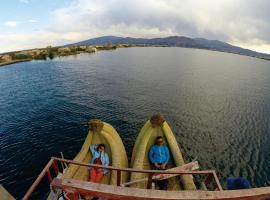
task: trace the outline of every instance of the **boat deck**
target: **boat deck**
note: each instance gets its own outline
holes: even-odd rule
[[[127,188],[110,185],[100,184],[89,182],[80,181],[71,179],[63,179],[65,180],[58,179],[54,179],[51,186],[59,188],[67,189],[71,192],[74,192],[74,196],[83,195],[89,195],[97,196],[101,198],[109,199],[128,200],[165,200],[229,200],[260,200],[264,199],[269,198],[269,193],[270,187],[247,189],[240,190],[214,191],[174,191],[154,190],[134,188]]]
[[[42,171],[39,176],[30,188],[22,200],[28,200],[36,190],[42,179],[47,175],[51,186],[55,190],[61,190],[69,193],[69,198],[73,200],[78,200],[79,194],[83,196],[96,196],[107,199],[128,200],[159,200],[163,199],[172,200],[200,200],[198,199],[207,200],[211,200],[215,199],[220,200],[265,200],[270,198],[270,187],[255,188],[239,190],[224,190],[222,189],[217,177],[215,171],[211,170],[203,171],[183,171],[181,170],[176,172],[170,171],[164,172],[166,171],[142,170],[137,170],[129,168],[116,168],[110,166],[106,167],[98,165],[92,165],[88,163],[84,163],[63,159],[53,157]],[[199,190],[193,191],[189,190],[179,191],[163,191],[151,189],[152,178],[157,174],[169,174],[173,175],[177,174],[179,175],[184,174],[201,175],[205,175],[207,180],[211,179],[215,185],[214,190],[208,191]],[[71,179],[52,177],[52,174],[59,174],[57,173],[51,173],[52,168],[55,172],[59,172],[59,168],[57,166],[61,163],[65,163],[86,166],[105,168],[109,170],[116,170],[117,178],[117,185],[110,185],[93,183],[79,180]],[[139,172],[148,174],[148,189],[126,187],[122,186],[121,179],[121,173],[125,172]]]

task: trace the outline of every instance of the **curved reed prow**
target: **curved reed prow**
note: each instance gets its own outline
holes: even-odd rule
[[[165,122],[165,121],[164,117],[160,114],[159,113],[154,115],[150,118],[150,121],[153,128],[158,127],[162,127],[164,122]]]
[[[88,121],[89,129],[88,134],[80,151],[74,159],[74,161],[90,163],[92,156],[89,150],[91,145],[97,145],[101,143],[105,145],[106,153],[108,153],[110,161],[110,165],[114,167],[124,168],[128,167],[128,161],[125,149],[122,141],[119,135],[115,129],[109,124],[102,121],[98,119],[92,119]],[[89,170],[85,167],[79,167],[81,166],[70,164],[63,176],[65,178],[69,178],[86,181],[89,180]],[[102,179],[102,183],[107,184],[116,184],[116,172],[114,171],[105,175]],[[121,179],[122,182],[126,182],[128,174],[123,172]]]
[[[88,121],[89,130],[93,131],[94,132],[101,132],[101,131],[103,128],[104,124],[101,120],[97,119],[92,119]]]
[[[167,143],[167,144],[172,156],[171,161],[171,167],[176,167],[181,166],[185,164],[182,154],[175,137],[170,127],[161,114],[155,114],[145,123],[137,137],[133,150],[132,154],[131,163],[131,167],[135,169],[151,169],[151,164],[148,158],[148,153],[151,147],[155,142],[157,136],[162,136]],[[194,183],[192,175],[181,175],[181,184],[179,184],[177,177],[169,179],[169,185],[168,190],[177,190],[181,189],[188,190],[196,190],[196,187]],[[145,175],[138,173],[131,173],[130,181],[134,181],[139,180],[145,178]],[[146,187],[146,183],[140,183],[132,185],[130,187],[144,188]]]

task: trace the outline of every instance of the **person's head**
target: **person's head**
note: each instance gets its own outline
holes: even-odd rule
[[[103,152],[101,151],[105,151],[105,145],[104,144],[100,144],[97,146],[97,150]]]
[[[164,144],[164,140],[162,136],[158,136],[157,138],[156,136],[156,144],[159,145],[160,145]]]

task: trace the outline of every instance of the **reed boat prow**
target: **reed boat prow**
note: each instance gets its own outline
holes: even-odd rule
[[[173,133],[169,125],[161,115],[158,114],[151,117],[151,119],[146,122],[138,135],[133,149],[131,161],[131,167],[135,169],[151,169],[151,163],[149,162],[148,155],[150,148],[155,142],[157,136],[162,136],[165,140],[167,144],[171,154],[170,167],[177,167],[181,166],[185,164],[183,157],[177,142]],[[181,178],[181,185],[175,176],[169,180],[169,185],[168,190],[177,190],[181,189],[190,190],[196,190],[196,187],[194,183],[191,175],[182,175]],[[137,173],[131,173],[130,182],[145,178],[145,174]],[[146,188],[146,182],[141,182],[143,183],[138,183],[131,185],[131,187]]]
[[[92,156],[89,150],[91,145],[96,145],[101,143],[105,145],[107,154],[108,153],[110,161],[110,165],[116,167],[120,167],[124,168],[128,167],[128,161],[126,151],[121,139],[119,135],[115,129],[109,124],[97,119],[89,120],[89,129],[88,134],[82,147],[80,151],[74,159],[74,161],[88,163],[90,162]],[[63,175],[63,178],[69,178],[86,181],[89,179],[89,170],[85,167],[80,166],[71,164],[67,169]],[[115,172],[111,172],[106,175],[102,178],[102,183],[107,184],[116,184],[116,176]],[[124,173],[121,178],[123,182],[127,181],[128,175],[127,173]]]

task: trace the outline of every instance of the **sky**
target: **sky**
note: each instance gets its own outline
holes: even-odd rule
[[[191,37],[200,37],[227,42],[231,44],[261,52],[270,53],[270,0],[0,0],[0,52],[5,52],[25,49],[45,47],[50,45],[54,46],[72,43],[96,37],[109,35],[129,37],[143,37],[148,38],[159,37],[163,37],[175,35]]]

